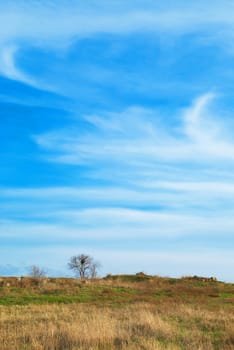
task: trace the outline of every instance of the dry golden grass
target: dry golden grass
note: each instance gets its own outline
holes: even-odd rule
[[[50,279],[14,278],[0,278],[0,350],[113,350],[229,350],[234,349],[234,285],[201,278],[192,278],[176,279],[153,276],[123,275],[85,282],[68,278]]]
[[[234,349],[234,313],[232,309],[227,312],[223,309],[213,311],[200,306],[195,306],[168,302],[164,302],[160,305],[155,305],[148,303],[138,303],[118,307],[84,304],[54,304],[50,305],[0,306],[0,328],[1,350],[88,350],[107,350],[111,349],[134,350],[176,350],[180,349],[197,350],[229,350]]]

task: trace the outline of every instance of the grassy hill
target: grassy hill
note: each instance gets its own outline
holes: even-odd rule
[[[221,282],[211,278],[190,277],[178,279],[144,275],[143,273],[135,275],[110,275],[101,279],[82,281],[70,278],[44,278],[38,279],[26,277],[16,278],[0,278],[0,334],[2,350],[26,349],[35,350],[45,349],[49,350],[104,349],[153,349],[203,349],[207,350],[212,349],[223,350],[234,349],[234,285]]]

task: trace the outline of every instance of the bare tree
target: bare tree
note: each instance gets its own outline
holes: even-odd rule
[[[93,261],[90,267],[90,277],[93,278],[97,278],[98,274],[98,270],[101,266],[100,262],[96,261]]]
[[[29,276],[33,277],[34,278],[42,278],[46,277],[46,271],[38,266],[37,265],[33,265],[29,267]]]
[[[100,266],[99,262],[95,262],[91,256],[83,254],[78,254],[80,255],[72,256],[70,259],[68,266],[69,269],[73,270],[76,276],[82,279],[87,278],[93,278],[97,277],[97,271]]]

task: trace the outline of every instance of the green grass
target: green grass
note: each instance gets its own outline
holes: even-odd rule
[[[227,298],[234,297],[234,291],[228,291],[224,292],[220,292],[219,295],[219,296],[223,298]]]
[[[119,304],[124,304],[142,301],[156,304],[164,300],[172,299],[176,302],[183,302],[191,304],[207,304],[210,308],[223,306],[234,307],[234,285],[220,282],[207,282],[196,280],[192,280],[169,278],[164,278],[142,275],[117,275],[90,282],[86,284],[74,279],[51,278],[47,280],[43,280],[39,281],[34,279],[26,278],[19,280],[12,278],[4,279],[0,288],[0,305],[22,305],[33,304],[70,303]]]
[[[57,303],[90,303],[113,302],[119,301],[120,302],[126,302],[130,299],[137,294],[137,290],[132,288],[128,288],[115,286],[111,287],[107,286],[92,285],[88,286],[74,287],[67,289],[63,288],[59,289],[52,289],[30,288],[15,288],[17,287],[9,288],[4,287],[0,288],[0,305],[21,305],[34,304]]]

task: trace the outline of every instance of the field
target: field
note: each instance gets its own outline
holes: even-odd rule
[[[0,278],[0,328],[1,350],[87,350],[131,349],[136,350],[170,350],[184,349],[193,350],[226,350],[234,349],[234,285],[197,277],[176,279],[153,276],[141,275],[108,276],[107,278],[88,281],[81,281],[73,279],[51,278],[36,279],[30,278]]]

